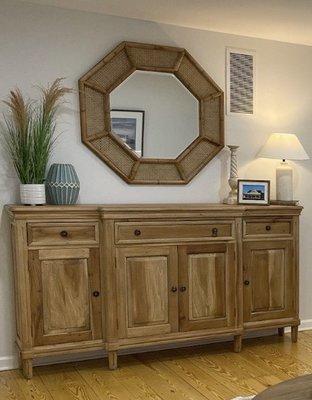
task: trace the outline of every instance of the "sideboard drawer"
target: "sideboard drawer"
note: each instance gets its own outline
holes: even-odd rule
[[[266,220],[260,219],[262,220],[246,220],[244,223],[244,236],[269,236],[273,235],[280,236],[288,236],[292,234],[292,220],[274,219],[270,219]]]
[[[231,221],[221,222],[219,221],[215,223],[211,222],[186,221],[180,223],[175,221],[171,223],[148,223],[140,222],[136,223],[132,222],[119,222],[115,224],[115,239],[116,243],[132,243],[140,241],[151,242],[166,242],[180,240],[193,241],[200,241],[210,239],[224,239],[233,237],[233,224]]]
[[[59,223],[28,223],[27,227],[28,237],[28,245],[32,246],[45,245],[51,245],[78,244],[97,244],[99,240],[98,227],[98,222],[91,223],[65,223],[67,224]]]

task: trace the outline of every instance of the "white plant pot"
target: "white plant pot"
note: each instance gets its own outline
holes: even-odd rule
[[[41,205],[46,203],[45,189],[45,185],[43,184],[20,184],[20,191],[21,203],[25,205]]]

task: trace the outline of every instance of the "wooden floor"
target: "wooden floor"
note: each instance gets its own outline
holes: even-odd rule
[[[269,386],[294,377],[312,372],[312,331],[307,331],[299,334],[298,344],[291,344],[289,334],[283,338],[276,336],[245,340],[242,353],[238,354],[232,353],[232,344],[226,343],[126,356],[119,357],[119,369],[115,371],[108,371],[106,360],[95,360],[35,368],[34,377],[31,381],[25,380],[18,370],[0,372],[0,400],[8,400],[103,400],[199,400],[230,399],[236,396],[255,394]]]

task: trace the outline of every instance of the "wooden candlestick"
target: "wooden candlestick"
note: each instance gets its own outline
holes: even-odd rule
[[[230,155],[231,159],[230,166],[230,176],[228,182],[231,189],[228,196],[224,201],[225,204],[237,204],[237,184],[238,176],[237,155],[237,151],[239,147],[240,146],[233,145],[229,145],[226,147],[228,147],[231,153]]]

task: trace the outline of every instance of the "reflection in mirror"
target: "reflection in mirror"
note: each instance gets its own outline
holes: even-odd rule
[[[173,74],[153,72],[136,71],[110,94],[111,118],[111,127],[113,132],[131,149],[140,157],[151,158],[175,158],[199,135],[199,118],[198,101],[188,90]]]

